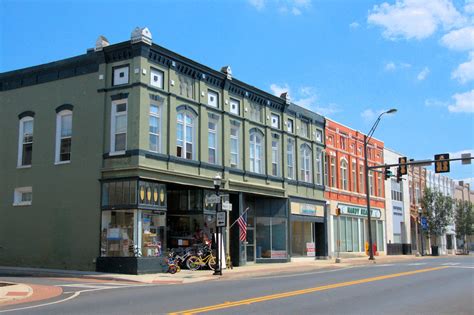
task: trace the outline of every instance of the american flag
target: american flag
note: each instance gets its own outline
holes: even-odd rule
[[[240,230],[239,239],[241,241],[246,241],[247,231],[247,225],[245,220],[242,214],[237,220],[237,222],[239,226]]]

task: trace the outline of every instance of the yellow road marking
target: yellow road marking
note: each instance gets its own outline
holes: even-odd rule
[[[290,297],[305,294],[321,291],[350,286],[360,284],[405,276],[448,268],[448,266],[440,266],[442,267],[437,267],[418,270],[386,275],[351,281],[332,284],[316,287],[270,295],[231,302],[228,301],[223,303],[210,306],[186,310],[177,312],[169,313],[169,315],[177,315],[181,314],[186,315],[212,311],[244,305],[249,305],[255,303]]]

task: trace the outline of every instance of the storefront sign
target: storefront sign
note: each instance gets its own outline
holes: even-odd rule
[[[271,250],[271,258],[283,259],[287,258],[287,252],[283,250]]]
[[[216,226],[219,227],[225,227],[226,225],[226,212],[222,211],[218,211],[220,212],[217,212],[216,221]]]
[[[342,214],[367,217],[367,209],[365,208],[360,207],[356,206],[343,205],[339,204],[338,207],[340,209]],[[371,217],[377,219],[381,218],[381,210],[372,208],[371,211]]]
[[[300,215],[315,216],[324,217],[324,206],[320,205],[310,204],[303,203],[291,202],[291,213],[294,214]]]
[[[315,243],[311,242],[307,242],[309,243],[306,243],[306,248],[307,256],[310,257],[315,257]]]
[[[222,210],[227,211],[232,211],[232,204],[230,202],[226,201],[222,203]]]
[[[208,204],[219,204],[221,201],[221,197],[215,194],[210,194],[212,195],[206,195],[205,198],[205,203]]]

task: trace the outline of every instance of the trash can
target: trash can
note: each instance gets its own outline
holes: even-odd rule
[[[432,256],[439,256],[438,246],[431,246],[431,250]]]

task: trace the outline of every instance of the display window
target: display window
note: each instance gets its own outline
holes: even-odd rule
[[[166,217],[165,212],[155,213],[150,212],[152,211],[142,211],[141,216],[141,253],[143,257],[159,257],[163,256],[163,250],[165,247],[165,231]]]
[[[101,256],[104,257],[134,257],[137,249],[134,230],[135,229],[136,215],[136,211],[102,211]]]
[[[287,218],[271,217],[256,217],[256,258],[283,259],[287,258]]]
[[[314,256],[314,241],[315,243],[314,234],[314,222],[298,221],[292,221],[292,256]]]

